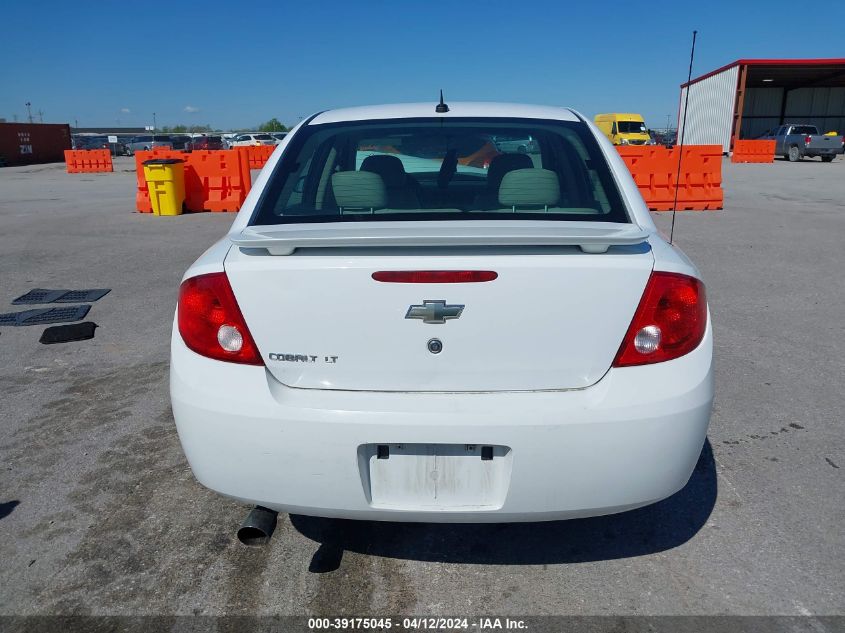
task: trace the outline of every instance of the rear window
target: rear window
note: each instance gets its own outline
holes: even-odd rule
[[[253,136],[254,139],[259,140],[273,140],[273,138],[268,134],[257,134]]]
[[[813,135],[818,134],[817,128],[813,126],[793,126],[790,134],[796,134]]]
[[[424,118],[416,119],[348,122],[306,126],[295,134],[276,168],[252,218],[253,225],[317,222],[416,220],[525,219],[630,222],[612,176],[597,143],[584,123],[525,119]]]

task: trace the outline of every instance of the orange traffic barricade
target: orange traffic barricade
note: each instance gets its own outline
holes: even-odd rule
[[[251,179],[248,157],[242,152],[235,150],[200,150],[189,153],[166,149],[155,149],[151,151],[136,151],[136,209],[142,213],[152,213],[152,208],[148,187],[143,171],[143,162],[152,158],[181,158],[184,162],[185,208],[190,211],[234,212],[240,209],[251,187]]]
[[[64,153],[67,173],[82,173],[113,172],[113,164],[110,150],[106,149],[100,149],[98,150],[65,150]]]
[[[737,163],[773,163],[776,143],[775,140],[738,140],[734,142],[734,147],[730,162]]]
[[[722,147],[717,145],[688,145],[681,149],[677,146],[670,149],[659,145],[646,146],[617,146],[620,155],[628,167],[643,198],[650,210],[659,211],[672,210],[677,193],[677,210],[707,210],[723,208],[723,192],[721,180]],[[683,150],[680,178],[678,172],[678,160]]]
[[[262,145],[260,146],[241,146],[236,149],[241,152],[247,157],[248,163],[250,169],[261,169],[275,150],[277,146],[271,145]]]

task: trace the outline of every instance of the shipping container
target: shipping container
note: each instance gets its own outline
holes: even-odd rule
[[[39,124],[17,123],[0,123],[0,166],[4,165],[8,166],[47,163],[54,162],[64,162],[64,150],[71,149],[71,136],[69,124]]]

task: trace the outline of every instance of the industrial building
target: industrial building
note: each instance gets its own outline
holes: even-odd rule
[[[784,123],[814,124],[822,133],[833,131],[845,133],[845,58],[831,59],[740,59],[681,85],[679,116],[679,140],[683,132],[685,144],[721,144],[725,153],[732,150],[734,141],[741,139],[753,139]],[[683,130],[687,90],[689,97],[685,134]]]

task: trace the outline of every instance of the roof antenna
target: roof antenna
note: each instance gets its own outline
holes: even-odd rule
[[[443,92],[441,88],[440,93],[440,103],[436,106],[435,111],[437,113],[444,113],[449,112],[449,108],[447,104],[444,103],[443,96]]]
[[[678,185],[680,178],[685,134],[686,130],[686,121],[688,109],[689,96],[691,88],[690,84],[693,64],[697,30],[693,30],[693,34],[689,68],[684,107],[679,148],[678,165],[675,186],[675,192],[672,211],[672,218],[669,243],[673,244],[673,239],[677,206],[678,192]]]

